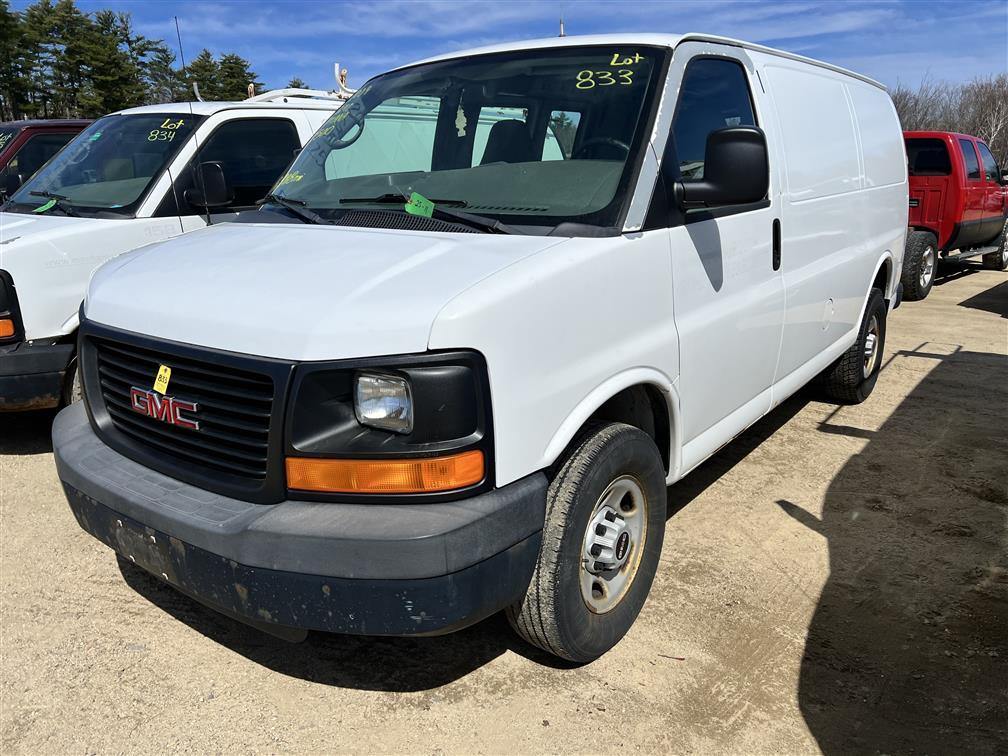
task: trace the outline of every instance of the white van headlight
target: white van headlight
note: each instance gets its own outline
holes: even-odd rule
[[[358,373],[355,380],[354,409],[358,421],[364,425],[401,434],[410,434],[413,430],[413,401],[409,382],[404,378],[385,374],[367,373]]]

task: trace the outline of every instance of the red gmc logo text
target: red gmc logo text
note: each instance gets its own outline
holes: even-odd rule
[[[180,400],[170,396],[161,396],[153,391],[132,387],[130,391],[130,396],[132,409],[139,413],[172,425],[192,430],[199,430],[199,421],[183,417],[181,411],[194,412],[198,411],[198,403]]]

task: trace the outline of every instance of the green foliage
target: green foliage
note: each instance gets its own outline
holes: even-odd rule
[[[224,54],[217,61],[208,50],[202,51],[184,72],[177,66],[175,53],[161,40],[148,39],[134,31],[130,14],[111,10],[83,13],[72,0],[38,0],[21,12],[11,11],[8,0],[0,1],[0,121],[29,117],[50,118],[94,117],[132,106],[188,100],[192,98],[192,81],[198,82],[203,99],[245,100],[250,82],[258,93],[263,90],[248,62],[236,54]]]
[[[310,89],[309,85],[305,81],[298,77],[293,77],[287,84],[287,88],[293,88]]]

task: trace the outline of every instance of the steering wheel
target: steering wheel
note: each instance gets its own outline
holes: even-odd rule
[[[624,152],[623,158],[628,157],[630,153],[630,146],[626,143],[611,137],[594,137],[586,140],[581,144],[575,154],[572,155],[572,159],[584,159],[590,147],[597,145],[603,145],[616,148]]]

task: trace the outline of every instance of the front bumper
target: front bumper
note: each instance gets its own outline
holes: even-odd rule
[[[353,504],[287,501],[272,505],[254,504],[214,494],[157,473],[110,449],[94,434],[81,403],[64,409],[54,421],[53,444],[57,468],[73,513],[82,528],[126,558],[190,596],[230,616],[283,636],[292,628],[367,635],[435,635],[456,630],[483,619],[519,599],[529,583],[539,550],[545,507],[546,477],[540,472],[505,487],[465,500],[442,504]]]
[[[0,411],[39,409],[57,406],[61,399],[65,372],[74,352],[74,344],[32,344],[21,342],[10,348],[6,347],[0,348]]]

